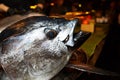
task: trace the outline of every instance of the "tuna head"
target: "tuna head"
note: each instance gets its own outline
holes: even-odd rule
[[[74,44],[73,37],[73,33],[77,20],[73,20],[69,21],[64,19],[56,19],[50,18],[43,16],[39,16],[37,17],[30,17],[20,21],[10,26],[3,31],[2,32],[0,35],[0,61],[3,68],[10,78],[12,80],[49,80],[57,74],[67,63],[68,62],[71,55],[71,54],[68,49],[68,46],[73,47],[75,43]]]

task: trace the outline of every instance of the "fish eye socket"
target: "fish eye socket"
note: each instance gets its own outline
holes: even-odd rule
[[[69,39],[69,35],[68,35],[63,42],[66,43]]]
[[[56,37],[57,35],[57,31],[54,30],[49,28],[46,28],[44,31],[48,39],[52,39]]]

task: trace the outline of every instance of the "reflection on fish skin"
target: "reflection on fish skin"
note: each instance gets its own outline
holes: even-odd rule
[[[21,20],[5,29],[0,35],[1,40],[0,45],[0,62],[3,68],[11,80],[49,80],[53,77],[66,65],[69,60],[71,56],[71,54],[68,49],[67,46],[74,46],[73,37],[73,31],[75,27],[77,20],[70,20],[72,21],[57,19],[49,18],[45,16],[39,16],[34,17],[31,17]],[[47,28],[49,28],[53,30],[59,30],[56,36],[52,39],[47,38],[46,33],[43,31]],[[65,43],[63,42],[68,36],[68,34],[70,38]],[[10,34],[7,32],[12,31],[14,32]],[[17,24],[22,24],[20,23],[24,23],[24,25],[19,25]]]

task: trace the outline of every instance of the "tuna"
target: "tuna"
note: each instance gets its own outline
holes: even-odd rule
[[[74,47],[76,40],[79,36],[76,37],[76,39],[74,39],[73,35],[75,27],[78,21],[77,19],[72,20],[68,20],[60,18],[51,18],[44,16],[32,16],[23,19],[9,26],[4,30],[1,32],[0,37],[0,62],[2,67],[7,74],[9,76],[10,80],[49,80],[53,77],[60,71],[63,69],[63,68],[68,62],[71,56],[70,48]]]

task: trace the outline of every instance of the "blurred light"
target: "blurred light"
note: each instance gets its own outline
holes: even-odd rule
[[[77,6],[82,7],[82,5],[80,4]]]
[[[40,7],[38,8],[42,9],[44,8],[44,5],[40,3],[36,5],[38,6],[36,7]]]
[[[83,22],[81,23],[85,24],[89,24],[89,21],[87,20],[83,20]]]
[[[89,20],[93,18],[91,17],[93,16],[89,15],[86,17],[88,21]]]
[[[89,14],[91,12],[86,11],[88,12],[85,12],[85,14]]]
[[[66,15],[72,15],[72,12],[66,12],[65,16]]]
[[[50,3],[51,6],[54,6],[54,3]]]
[[[95,12],[95,10],[91,10],[91,12]]]
[[[66,15],[75,15],[73,16],[81,15],[83,13],[81,12],[66,12]]]
[[[37,5],[33,5],[35,6],[30,6],[30,9],[36,9],[37,7]]]
[[[78,17],[81,19],[82,19],[86,18],[83,16]]]
[[[79,12],[74,12],[74,15],[81,15],[83,13]]]

